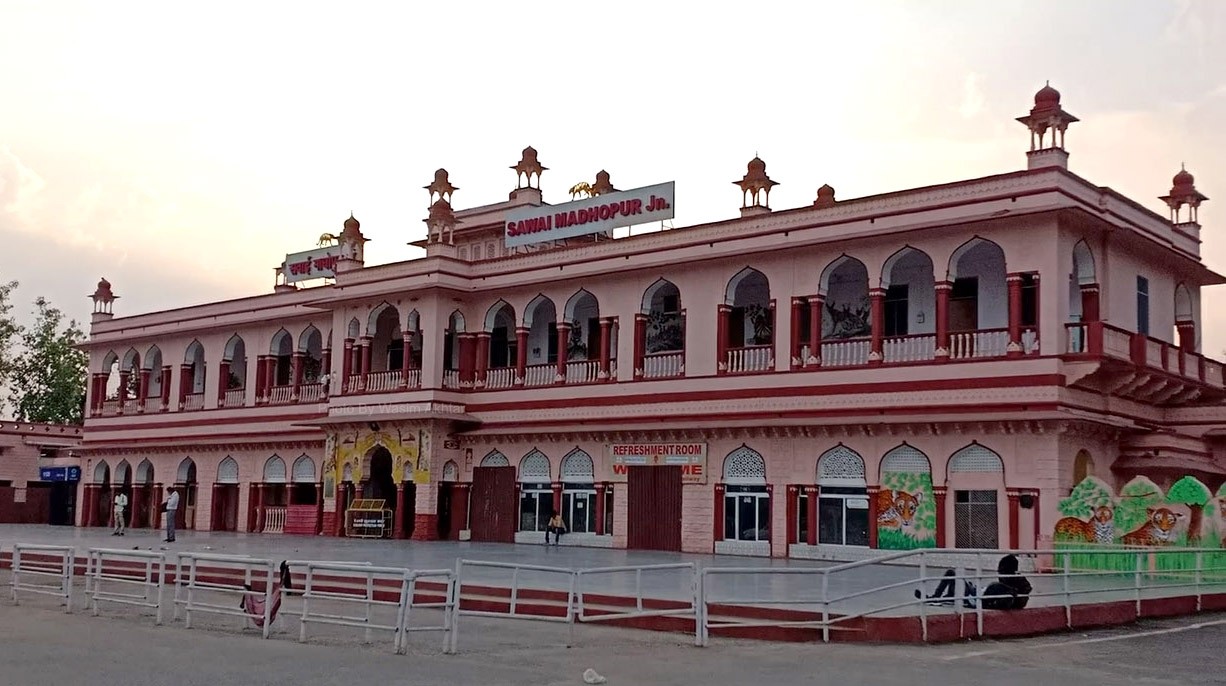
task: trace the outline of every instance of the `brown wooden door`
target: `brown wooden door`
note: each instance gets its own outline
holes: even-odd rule
[[[627,548],[634,549],[681,551],[681,530],[683,490],[682,481],[682,466],[630,466],[627,472],[627,501],[628,532]]]
[[[515,536],[518,508],[516,469],[510,466],[504,467],[475,467],[471,499],[471,527],[473,541],[513,543]]]
[[[437,522],[437,533],[439,540],[448,540],[451,536],[451,526],[452,500],[454,492],[453,488],[454,484],[450,482],[443,482],[438,485],[438,493],[436,506]]]

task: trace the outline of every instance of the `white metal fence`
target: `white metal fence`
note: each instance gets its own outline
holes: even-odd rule
[[[260,579],[263,583],[263,615],[261,625],[263,638],[268,639],[273,621],[274,589],[278,571],[277,564],[270,560],[238,556],[212,554],[180,553],[175,577],[175,618],[178,619],[179,607],[183,608],[184,628],[192,628],[193,612],[241,617],[245,623],[252,618],[244,608],[231,602],[224,605],[209,601],[218,594],[237,597],[240,601],[252,592],[253,580]],[[205,569],[201,568],[200,562],[206,562]]]
[[[27,593],[51,596],[61,599],[67,613],[72,613],[72,579],[75,561],[75,551],[71,547],[47,545],[17,544],[13,548],[10,579],[11,595],[14,604],[19,604],[19,593]],[[38,582],[45,579],[54,580],[54,583]]]
[[[166,572],[166,557],[164,553],[147,551],[92,548],[87,551],[85,579],[85,590],[93,616],[100,615],[100,602],[106,602],[155,609],[155,624],[162,625],[162,610]]]

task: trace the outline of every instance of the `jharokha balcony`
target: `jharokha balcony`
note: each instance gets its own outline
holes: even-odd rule
[[[1107,394],[1157,405],[1172,405],[1226,399],[1226,391],[1223,364],[1192,351],[1194,336],[1188,335],[1177,345],[1153,338],[1143,333],[1130,332],[1099,321],[1066,324],[1065,360],[1071,362],[1086,362],[1084,366],[1066,373],[1070,385],[1083,387]]]

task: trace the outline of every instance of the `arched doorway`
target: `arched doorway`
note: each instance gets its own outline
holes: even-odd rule
[[[113,499],[111,483],[111,474],[109,465],[104,461],[100,461],[95,468],[93,478],[95,485],[96,496],[93,505],[94,518],[91,525],[105,527],[114,525],[110,520]]]
[[[390,451],[382,446],[378,446],[371,452],[367,481],[363,488],[363,494],[365,498],[382,499],[386,501],[386,506],[390,509],[395,509],[396,503],[396,485],[393,475],[393,460]]]
[[[190,458],[185,458],[180,464],[177,476],[176,486],[180,491],[180,504],[176,514],[176,527],[185,530],[195,529],[195,515],[197,503],[197,471],[195,461]]]

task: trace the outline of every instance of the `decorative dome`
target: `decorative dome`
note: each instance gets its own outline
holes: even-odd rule
[[[1175,187],[1190,187],[1194,186],[1194,178],[1192,174],[1188,172],[1181,165],[1181,171],[1174,176],[1172,182]]]
[[[1055,88],[1051,87],[1049,82],[1035,94],[1034,101],[1036,108],[1040,108],[1059,107],[1061,94]]]
[[[750,176],[765,175],[766,164],[761,158],[756,156],[747,164],[747,175]]]
[[[104,278],[101,278],[97,286],[97,291],[100,293],[111,293],[111,285],[109,281]]]
[[[817,197],[814,205],[820,207],[827,207],[836,204],[835,193],[835,189],[828,184],[823,184],[817,191]]]
[[[344,230],[349,231],[356,231],[360,229],[360,223],[351,212],[351,216],[344,222],[343,226]]]

